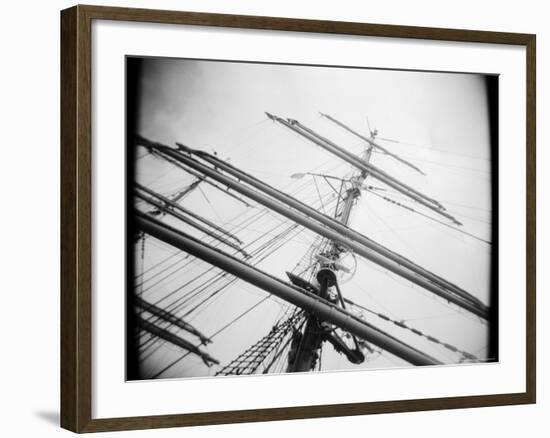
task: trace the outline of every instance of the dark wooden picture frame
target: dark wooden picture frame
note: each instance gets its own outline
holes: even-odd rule
[[[535,276],[535,180],[535,83],[535,35],[525,34],[324,21],[281,18],[87,6],[76,6],[61,12],[61,426],[75,432],[89,432],[296,419],[459,408],[536,403]],[[526,140],[527,174],[526,297],[526,391],[519,393],[325,405],[119,418],[92,419],[92,253],[92,167],[91,144],[92,129],[91,58],[92,20],[107,20],[271,30],[447,41],[517,45],[526,47]]]

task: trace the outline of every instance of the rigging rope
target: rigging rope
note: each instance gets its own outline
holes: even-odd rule
[[[270,332],[238,356],[216,373],[216,375],[231,375],[254,374],[262,364],[283,342],[288,335],[294,330],[296,325],[300,325],[305,319],[304,311],[299,311],[282,323],[275,324]]]
[[[424,217],[447,227],[458,232],[485,243],[491,246],[491,242],[475,235],[465,231],[452,226],[438,219],[417,210],[411,207],[394,200],[378,193],[377,192],[367,188],[364,189],[375,195],[388,202],[396,205],[407,210],[420,215]]]
[[[180,310],[185,303],[198,296],[201,292],[206,292],[207,288],[226,276],[226,273],[218,273],[215,277],[202,283],[204,287],[196,292],[196,288],[187,293],[182,297],[179,298],[166,309],[173,312]],[[191,310],[199,309],[198,308],[211,298],[217,295],[222,291],[227,289],[231,284],[235,283],[238,279],[231,279],[224,285],[220,287],[209,295],[209,296]],[[153,343],[149,342],[149,345],[142,345],[142,347],[146,347],[148,348],[155,344],[160,342],[159,348],[165,342],[158,339],[151,339],[147,340]],[[270,242],[265,243],[255,250],[257,256],[261,250],[268,249],[271,242],[276,243],[272,238]],[[260,260],[258,260],[253,264],[256,264],[262,261],[268,256],[285,244],[284,240],[279,246],[263,256]],[[298,224],[294,224],[286,230],[288,232],[298,227]],[[288,219],[279,224],[274,228],[276,228],[289,222]],[[193,295],[182,303],[183,298],[193,293]],[[191,281],[185,284],[189,284],[197,278],[203,276],[200,274]],[[285,235],[280,235],[278,240],[281,240]],[[188,312],[183,316],[187,316],[190,312]],[[181,302],[175,306],[174,305],[179,301]],[[159,302],[167,297],[166,295],[163,299],[159,300]],[[302,229],[298,232],[306,231]],[[152,351],[155,352],[158,348]],[[207,272],[211,270],[210,268]]]
[[[399,321],[388,316],[382,313],[377,312],[366,307],[358,304],[344,297],[345,302],[362,310],[370,313],[381,319],[392,323],[401,328],[409,331],[420,337],[422,337],[435,344],[437,344],[452,352],[460,354],[463,358],[475,362],[483,362],[481,359],[472,354],[462,350],[448,343],[443,342],[436,338],[422,332],[406,324],[402,321]]]
[[[228,273],[219,273],[218,276],[206,281],[203,285],[209,282],[211,283],[205,286],[191,297],[191,299],[197,296],[198,294],[207,290],[207,287],[213,284],[218,280],[226,276]],[[226,284],[222,286],[216,290],[200,304],[202,305],[207,300],[218,294],[220,292],[227,289],[229,286],[237,281],[237,279],[233,278]],[[263,255],[263,256],[260,260],[256,260],[253,264],[256,264],[262,261],[287,242],[283,241],[278,247],[273,249],[268,253]],[[175,308],[171,306],[170,310],[175,311],[180,310],[185,303],[186,302],[178,304]],[[263,245],[259,250],[269,249],[269,246]],[[295,228],[297,227],[296,223],[289,228]],[[189,295],[194,290],[188,292],[184,297]],[[180,302],[183,297],[176,300]],[[195,306],[196,309],[201,306]],[[259,255],[259,251],[255,256]],[[279,240],[282,240],[283,235]],[[198,276],[197,277],[202,276],[202,274]],[[188,311],[184,316],[188,314]]]
[[[212,340],[216,336],[224,331],[250,312],[266,301],[271,297],[268,295],[240,314],[228,323],[223,326],[212,334],[207,337]],[[190,354],[189,352],[184,354],[167,365],[149,378],[153,379],[158,378],[162,374],[174,366]]]

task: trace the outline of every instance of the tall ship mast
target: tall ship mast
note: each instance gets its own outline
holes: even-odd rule
[[[471,158],[456,156],[438,161],[405,152],[419,145],[404,146],[372,129],[365,113],[361,125],[328,111],[310,115],[306,121],[273,112],[258,113],[258,126],[271,131],[271,139],[258,130],[246,150],[184,137],[171,143],[139,131],[129,138],[129,145],[135,152],[135,166],[129,186],[128,245],[133,262],[128,297],[128,379],[148,379],[285,373],[489,362],[499,360],[494,338],[495,314],[490,275],[463,283],[460,273],[469,272],[468,260],[458,261],[454,244],[488,264],[492,253],[492,235],[470,225],[482,208],[448,201],[453,192],[426,183],[434,167],[449,165],[449,172],[469,172],[485,184],[483,168],[471,170],[464,165]],[[400,225],[413,240],[427,225],[447,239],[426,241],[427,251],[401,237]],[[259,171],[255,160],[263,160],[270,165]]]

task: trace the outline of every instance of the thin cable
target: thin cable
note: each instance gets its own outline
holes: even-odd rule
[[[448,224],[433,217],[412,208],[403,204],[393,200],[385,196],[379,194],[369,189],[364,189],[381,198],[390,203],[392,203],[407,210],[417,214],[449,228],[453,230],[485,243],[491,246],[491,242],[482,238]]]

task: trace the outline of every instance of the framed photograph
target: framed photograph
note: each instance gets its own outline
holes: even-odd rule
[[[76,433],[535,403],[535,35],[389,25],[87,6],[76,6],[61,12],[61,267],[61,424]]]

